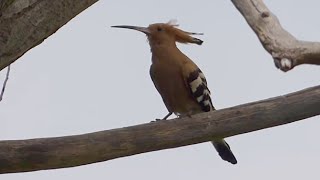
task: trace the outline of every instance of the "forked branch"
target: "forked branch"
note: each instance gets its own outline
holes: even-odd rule
[[[246,20],[249,25],[257,35],[264,48],[270,53],[274,60],[275,66],[285,72],[290,70],[296,66],[302,64],[315,64],[320,65],[320,42],[310,42],[298,40],[292,35],[283,28],[280,23],[278,19],[265,5],[262,0],[231,0],[234,5],[240,12]]]

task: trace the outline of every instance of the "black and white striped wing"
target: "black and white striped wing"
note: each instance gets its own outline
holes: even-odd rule
[[[208,112],[209,111],[214,110],[214,105],[213,107],[212,101],[210,95],[211,94],[209,89],[208,88],[206,79],[204,75],[200,69],[196,69],[196,70],[190,73],[186,80],[188,86],[193,97],[199,104],[201,108],[204,112]]]

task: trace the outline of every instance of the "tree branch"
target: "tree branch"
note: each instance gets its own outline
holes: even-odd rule
[[[30,49],[43,42],[48,37],[78,14],[99,0],[27,0],[2,0],[0,3],[0,71],[17,59]]]
[[[203,113],[195,115],[191,118],[187,118],[162,121],[134,126],[80,135],[62,137],[22,140],[0,141],[0,173],[6,173],[30,171],[78,166],[81,165],[104,161],[126,156],[153,151],[183,146],[210,141],[214,137],[227,137],[285,124],[315,116],[320,114],[320,85],[312,88],[307,89],[294,93],[266,100],[215,111],[207,113]]]
[[[0,141],[0,173],[20,172],[69,167],[93,163],[141,153],[189,145],[209,141],[214,137],[227,137],[289,123],[318,115],[320,114],[320,85],[295,93],[266,100],[207,113],[198,114],[191,118],[177,119],[145,124],[129,127],[73,136],[24,140]],[[1,0],[0,5],[0,70],[12,63],[30,49],[37,45],[78,14],[98,0],[16,0]],[[243,15],[258,37],[265,48],[273,57],[277,66],[286,72],[299,64],[319,64],[320,50],[320,44],[315,42],[308,42],[296,40],[293,36],[284,30],[277,19],[267,8],[261,0],[231,0]]]
[[[302,64],[315,64],[320,65],[320,42],[310,42],[297,40],[297,39],[283,28],[280,23],[278,19],[266,6],[262,0],[231,0],[232,2],[244,17],[249,25],[257,35],[264,48],[271,54],[274,60],[275,66],[285,72],[290,70],[296,66]]]

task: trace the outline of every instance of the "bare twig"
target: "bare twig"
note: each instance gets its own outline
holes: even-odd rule
[[[274,60],[275,66],[285,72],[290,70],[296,66],[302,64],[315,64],[320,65],[320,42],[310,42],[297,40],[297,39],[283,28],[280,23],[278,19],[265,5],[262,0],[231,0],[235,6],[240,12],[246,20],[249,25],[257,35],[264,48],[270,53]]]
[[[177,119],[165,121],[161,121],[117,129],[109,130],[81,135],[51,138],[46,138],[26,140],[0,141],[0,173],[6,173],[30,171],[78,166],[81,165],[104,161],[126,156],[164,149],[179,147],[209,141],[216,137],[227,137],[289,123],[310,117],[320,115],[320,86],[318,86],[298,92],[266,100],[211,112],[194,115],[190,118]],[[237,149],[232,149],[235,153]]]
[[[10,69],[10,64],[7,68],[7,71],[5,79],[3,85],[0,96],[0,103],[2,101],[4,94],[7,83],[9,79]]]

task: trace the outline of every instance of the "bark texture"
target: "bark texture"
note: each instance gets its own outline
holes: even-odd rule
[[[30,49],[39,44],[78,14],[99,0],[1,0],[0,3],[0,71],[7,66],[12,63]]]
[[[0,3],[0,71],[7,66],[16,60],[30,49],[39,44],[78,14],[99,0],[8,0],[2,0]],[[285,30],[282,27],[278,19],[265,5],[262,0],[231,0],[236,7],[240,12],[257,35],[265,49],[271,54],[274,60],[276,67],[284,71],[290,70],[296,66],[302,64],[320,64],[320,43],[316,42],[308,42],[298,40]]]
[[[255,32],[266,51],[270,53],[274,60],[275,66],[285,72],[294,68],[295,66],[303,64],[313,64],[320,65],[320,42],[310,42],[298,40],[292,35],[283,28],[280,23],[278,19],[265,5],[262,0],[231,0],[234,5],[238,9],[254,32]]]
[[[22,140],[0,141],[0,173],[22,172],[49,169],[71,167],[98,162],[141,153],[183,146],[209,141],[214,137],[227,137],[276,126],[293,122],[318,115],[320,115],[320,86],[318,86],[298,92],[266,100],[201,114],[195,115],[191,118],[175,119],[110,130],[80,135],[62,137]]]
[[[141,153],[189,145],[209,141],[214,137],[227,137],[289,123],[315,116],[320,114],[320,86],[294,93],[266,100],[207,113],[198,114],[191,118],[177,119],[146,124],[80,135],[61,137],[24,140],[16,140],[0,141],[0,173],[8,173],[70,167],[93,163]],[[12,63],[30,49],[37,45],[78,14],[98,0],[1,0],[0,5],[0,70]],[[320,43],[299,41],[282,28],[277,18],[266,7],[261,0],[231,0],[255,32],[265,48],[274,58],[276,66],[285,72],[300,64],[319,64],[320,50]]]

